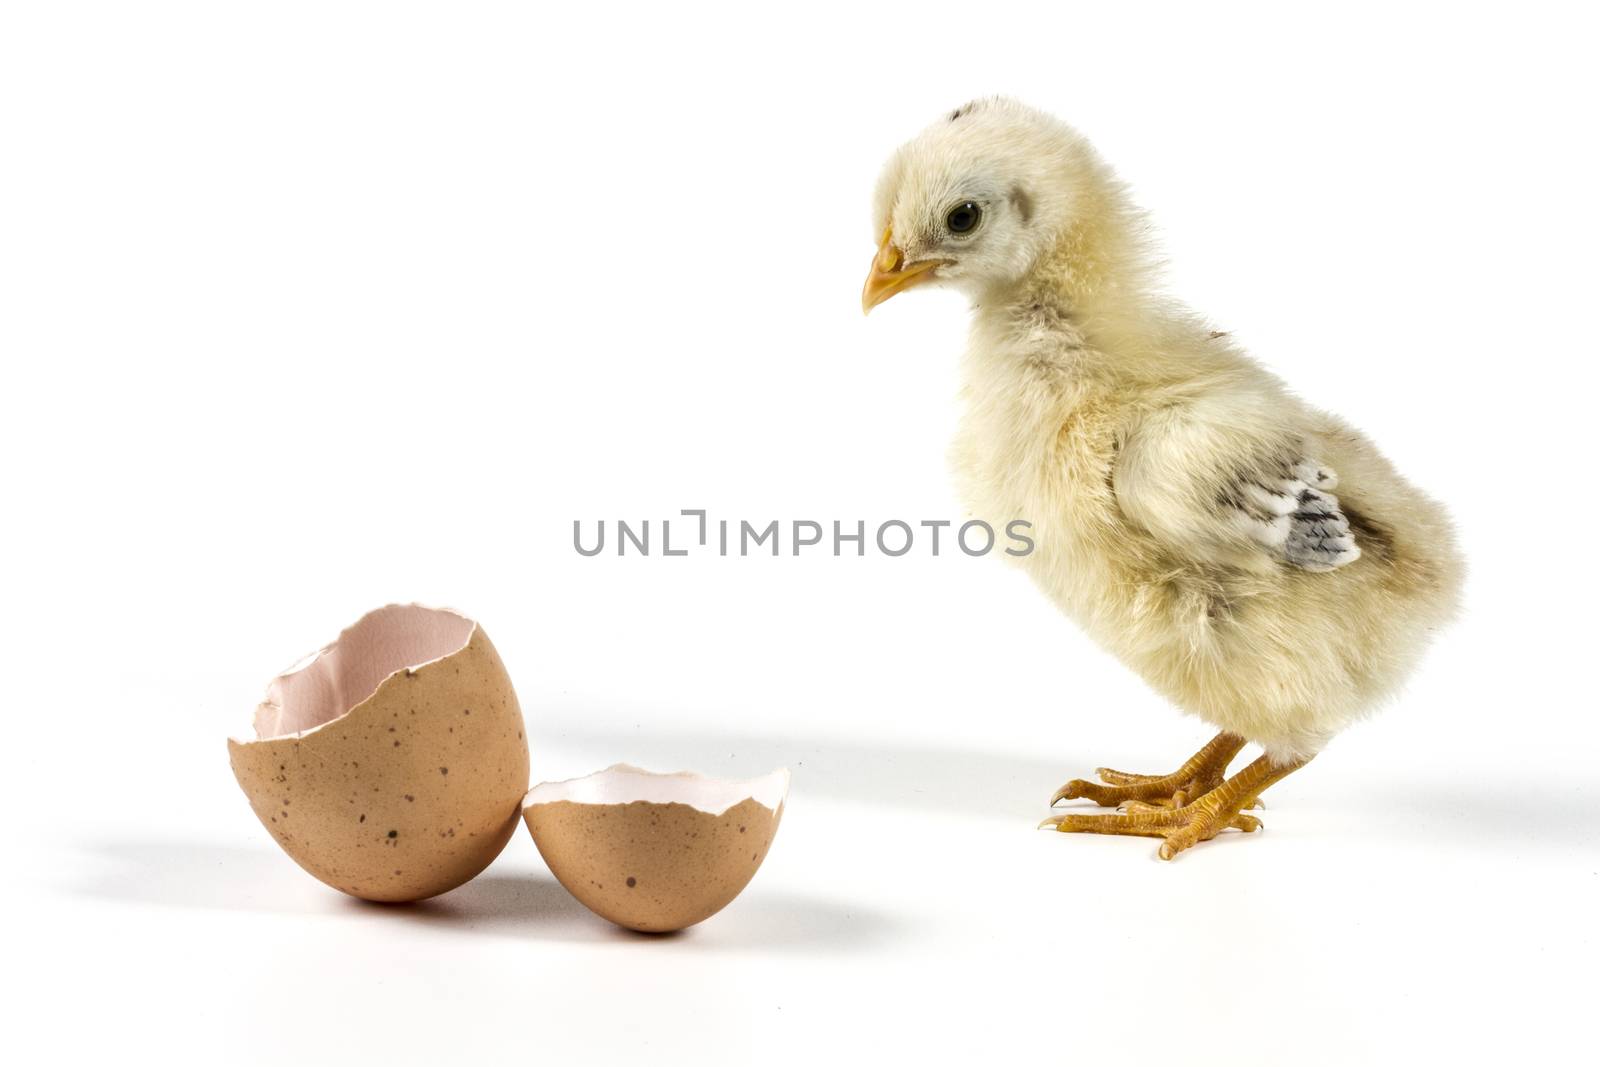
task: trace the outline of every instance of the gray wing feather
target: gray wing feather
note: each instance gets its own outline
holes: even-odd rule
[[[1336,496],[1330,491],[1338,482],[1332,469],[1301,457],[1289,462],[1270,464],[1277,469],[1271,477],[1256,471],[1242,472],[1219,502],[1233,513],[1235,523],[1261,545],[1285,563],[1312,572],[1328,572],[1358,560],[1361,553]]]

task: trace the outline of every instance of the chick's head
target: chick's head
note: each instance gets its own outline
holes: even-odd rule
[[[1008,99],[992,98],[971,103],[951,111],[892,155],[879,179],[874,200],[874,225],[879,244],[862,296],[864,312],[913,285],[940,284],[958,289],[977,300],[1018,285],[1059,242],[1082,207],[1099,165],[1082,136],[1050,116]]]

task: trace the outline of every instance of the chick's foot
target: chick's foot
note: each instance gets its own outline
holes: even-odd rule
[[[1102,782],[1073,779],[1057,790],[1050,800],[1052,806],[1064,799],[1087,799],[1102,806],[1119,807],[1135,801],[1170,808],[1182,808],[1190,801],[1210,792],[1223,783],[1228,764],[1246,743],[1243,737],[1222,731],[1174,772],[1164,775],[1143,775],[1102,768],[1096,771]]]
[[[1159,837],[1164,839],[1157,854],[1162,860],[1170,860],[1179,852],[1231,828],[1251,833],[1261,828],[1260,820],[1242,813],[1242,808],[1263,790],[1304,764],[1305,760],[1287,764],[1273,764],[1267,756],[1262,756],[1233,777],[1196,799],[1177,807],[1166,807],[1137,800],[1125,801],[1127,811],[1116,814],[1062,814],[1044,820],[1039,828],[1049,827],[1061,832],[1091,833]]]

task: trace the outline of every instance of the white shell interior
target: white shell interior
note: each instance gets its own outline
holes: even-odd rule
[[[457,652],[466,646],[477,624],[456,612],[413,605],[390,605],[368,613],[327,646],[296,664],[269,684],[265,700],[258,706],[253,723],[258,741],[303,733],[334,721],[371,696],[386,678],[408,668],[419,667]]]
[[[743,780],[717,779],[692,772],[656,773],[625,764],[617,764],[585,777],[536,785],[524,798],[524,808],[538,804],[565,801],[583,804],[611,805],[638,802],[683,804],[712,815],[720,815],[747,798],[775,812],[786,797],[790,781],[789,770],[781,768],[761,777]]]

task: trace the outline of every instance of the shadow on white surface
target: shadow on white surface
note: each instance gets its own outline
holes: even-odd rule
[[[379,904],[352,898],[318,883],[286,857],[265,850],[159,841],[143,842],[94,842],[79,847],[89,864],[84,875],[66,887],[80,895],[117,902],[185,909],[213,909],[308,917],[329,916],[422,929],[570,942],[646,942],[666,939],[685,947],[760,951],[854,949],[875,945],[895,936],[900,922],[871,910],[781,890],[763,890],[759,879],[726,909],[699,926],[674,935],[648,935],[622,929],[591,913],[543,871],[490,871],[441,896],[410,904]]]
[[[745,949],[770,953],[790,947],[807,951],[861,948],[894,935],[896,920],[859,908],[783,891],[763,891],[757,883],[717,915],[698,926],[673,934],[642,934],[620,928],[592,914],[555,881],[544,875],[490,874],[486,874],[447,894],[403,909],[425,925],[547,940],[643,942],[668,941],[685,948]],[[374,905],[347,898],[347,905],[354,908],[392,910],[392,906]]]
[[[1478,776],[1458,782],[1389,782],[1355,790],[1335,803],[1351,821],[1371,826],[1383,825],[1392,837],[1413,835],[1433,841],[1443,837],[1466,838],[1482,845],[1485,851],[1521,844],[1566,849],[1600,845],[1600,791],[1573,781],[1506,780],[1486,783]]]
[[[1065,779],[1089,772],[1096,763],[1087,759],[1026,757],[988,751],[753,733],[709,731],[687,727],[652,734],[641,728],[598,729],[593,723],[545,718],[531,738],[532,746],[581,751],[596,767],[622,761],[661,771],[694,770],[712,774],[753,775],[786,765],[793,774],[793,791],[845,802],[955,811],[968,815],[1037,820],[1046,812],[1048,797]],[[1160,763],[1159,752],[1146,762]]]
[[[1052,811],[1046,804],[1053,790],[1070,777],[1093,778],[1093,767],[1108,764],[1145,772],[1179,764],[1184,756],[1170,739],[1156,742],[1142,758],[1124,753],[1063,754],[1054,759],[980,751],[737,732],[681,730],[652,735],[639,728],[599,729],[592,724],[545,720],[547,743],[662,770],[694,769],[714,773],[755,774],[786,764],[794,774],[794,792],[845,802],[940,810],[1014,821],[1036,821]],[[1335,778],[1313,767],[1267,796],[1262,815],[1269,825],[1277,805],[1337,813],[1368,829],[1383,825],[1390,836],[1467,837],[1485,842],[1516,842],[1571,847],[1600,840],[1600,792],[1571,778],[1490,783],[1474,772],[1454,781],[1378,777],[1378,769],[1364,775],[1346,765]],[[1085,801],[1060,804],[1054,811],[1103,811]]]

